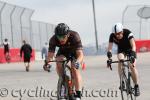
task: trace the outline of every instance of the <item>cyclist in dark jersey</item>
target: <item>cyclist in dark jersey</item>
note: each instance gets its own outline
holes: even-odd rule
[[[79,34],[76,32],[68,29],[70,28],[66,25],[67,24],[62,23],[61,23],[57,25],[55,29],[55,35],[52,36],[49,43],[49,51],[48,55],[47,62],[51,60],[52,60],[53,57],[55,52],[55,48],[58,47],[59,47],[59,49],[56,55],[56,59],[59,61],[64,59],[65,58],[69,58],[71,56],[75,58],[76,59],[75,61],[71,61],[71,68],[74,79],[75,83],[74,81],[76,92],[76,100],[80,100],[81,98],[82,78],[80,74],[79,70],[78,70],[83,60],[83,49],[81,40]],[[62,64],[58,62],[56,63],[57,67],[56,69],[59,76],[61,75],[60,72],[61,72]]]
[[[118,47],[118,52],[117,54],[118,60],[124,59],[126,54],[128,53],[130,57],[132,57],[134,63],[132,63],[134,64],[130,66],[133,82],[134,80],[135,86],[135,96],[139,96],[140,94],[138,82],[138,72],[135,64],[136,62],[136,57],[137,59],[136,52],[136,47],[134,38],[133,34],[130,30],[126,29],[123,29],[123,25],[121,23],[117,23],[113,26],[112,33],[111,33],[109,38],[109,42],[107,56],[109,59],[112,57],[111,49],[112,50],[113,43],[115,43]],[[121,64],[118,64],[118,72],[120,76],[121,68]]]

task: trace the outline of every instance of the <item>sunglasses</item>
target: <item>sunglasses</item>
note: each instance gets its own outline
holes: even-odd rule
[[[58,40],[62,40],[66,38],[68,36],[66,35],[56,35],[56,36]]]
[[[117,36],[122,34],[122,32],[121,32],[117,33],[114,34]]]

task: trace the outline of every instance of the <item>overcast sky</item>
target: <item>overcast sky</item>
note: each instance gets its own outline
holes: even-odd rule
[[[95,42],[94,28],[93,19],[92,4],[92,0],[0,0],[2,1],[6,1],[6,2],[20,6],[29,8],[35,10],[35,11],[32,17],[33,20],[41,21],[50,23],[55,24],[57,24],[61,22],[64,22],[69,25],[71,29],[76,31],[80,34],[82,41],[84,45],[90,44],[94,44]],[[150,5],[150,0],[95,0],[96,19],[97,21],[98,40],[99,44],[104,43],[102,42],[107,42],[112,28],[112,25],[117,22],[121,22],[122,14],[123,11],[127,5]]]

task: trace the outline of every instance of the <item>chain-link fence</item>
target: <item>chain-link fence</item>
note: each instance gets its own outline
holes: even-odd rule
[[[20,48],[21,44],[22,44],[22,40],[26,40],[35,50],[41,50],[41,49],[45,42],[48,42],[50,36],[52,36],[55,25],[47,23],[36,21],[31,20],[32,14],[33,16],[34,11],[30,9],[21,7],[19,6],[13,5],[0,1],[0,43],[2,43],[6,37],[9,40],[10,44],[11,47],[16,48]]]
[[[150,6],[146,5],[130,5],[126,7],[123,13],[122,20],[122,22],[125,27],[130,29],[134,34],[136,39],[144,40],[146,39],[150,39],[150,18],[149,20],[150,16]]]

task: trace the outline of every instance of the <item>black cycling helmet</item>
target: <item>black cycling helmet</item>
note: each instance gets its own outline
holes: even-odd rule
[[[60,23],[56,26],[55,31],[55,35],[67,35],[69,30],[69,27],[64,23]]]

